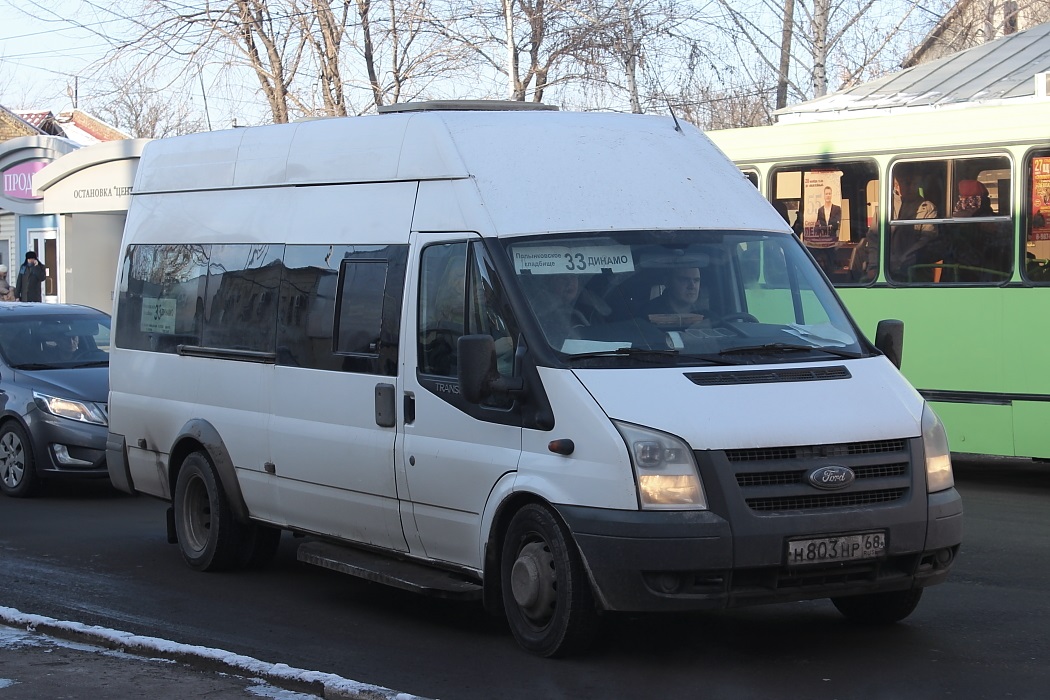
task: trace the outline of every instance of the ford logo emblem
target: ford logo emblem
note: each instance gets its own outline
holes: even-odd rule
[[[814,487],[825,490],[833,490],[845,488],[853,484],[856,478],[854,472],[847,467],[835,465],[818,467],[810,471],[806,477],[808,482]]]

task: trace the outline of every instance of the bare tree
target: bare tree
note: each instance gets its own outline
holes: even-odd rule
[[[119,129],[137,138],[160,138],[198,132],[206,130],[206,121],[186,96],[187,90],[155,88],[158,82],[153,74],[126,73],[122,75],[112,75],[107,81],[96,81],[96,86],[83,100],[84,108]]]
[[[837,89],[853,84],[861,77],[871,77],[897,64],[910,44],[908,40],[929,27],[931,17],[916,15],[914,3],[903,6],[877,3],[873,0],[813,0],[808,4],[802,0],[789,1],[782,6],[770,0],[756,0],[746,4],[736,0],[718,0],[726,17],[727,40],[738,47],[737,57],[747,51],[758,57],[766,69],[753,76],[755,88],[760,88],[767,82],[775,82],[778,86],[776,105],[780,108],[790,100],[802,100],[825,95],[829,89]]]

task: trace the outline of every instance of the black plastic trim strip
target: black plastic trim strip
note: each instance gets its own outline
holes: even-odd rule
[[[178,345],[176,353],[182,356],[204,357],[216,359],[237,360],[250,362],[276,364],[276,353],[200,346],[184,345]]]
[[[1050,402],[1050,394],[1034,394],[991,392],[952,391],[919,389],[918,391],[926,400],[945,403],[961,403],[995,405],[1011,405],[1016,401],[1043,402]]]

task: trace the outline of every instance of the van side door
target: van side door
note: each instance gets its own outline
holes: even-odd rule
[[[286,245],[277,332],[270,442],[272,471],[284,526],[405,552],[407,545],[402,531],[394,475],[393,453],[395,432],[394,405],[407,244],[365,245]]]
[[[499,480],[515,476],[521,449],[521,415],[514,401],[506,397],[478,405],[468,404],[460,395],[457,377],[457,341],[463,334],[478,333],[493,335],[497,345],[497,362],[501,372],[512,373],[517,326],[502,301],[499,281],[477,236],[466,234],[430,234],[416,236],[418,256],[409,273],[410,310],[405,313],[401,396],[403,400],[397,457],[400,496],[411,503],[402,509],[406,534],[414,530],[418,540],[412,543],[413,550],[420,546],[428,558],[476,568],[481,568],[482,544],[481,520],[490,492]]]

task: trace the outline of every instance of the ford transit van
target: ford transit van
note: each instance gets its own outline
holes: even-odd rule
[[[860,332],[811,258],[774,209],[702,133],[672,117],[565,112],[514,103],[419,103],[373,115],[224,131],[153,141],[142,154],[122,245],[114,307],[108,466],[117,488],[169,500],[169,535],[190,567],[205,571],[260,565],[273,556],[283,531],[301,535],[300,560],[423,593],[476,600],[505,618],[521,647],[545,657],[584,649],[606,611],[683,611],[828,597],[850,619],[891,623],[910,614],[925,587],[945,580],[960,546],[962,513],[943,428],[935,413],[898,372],[902,329],[886,322],[873,346]]]

